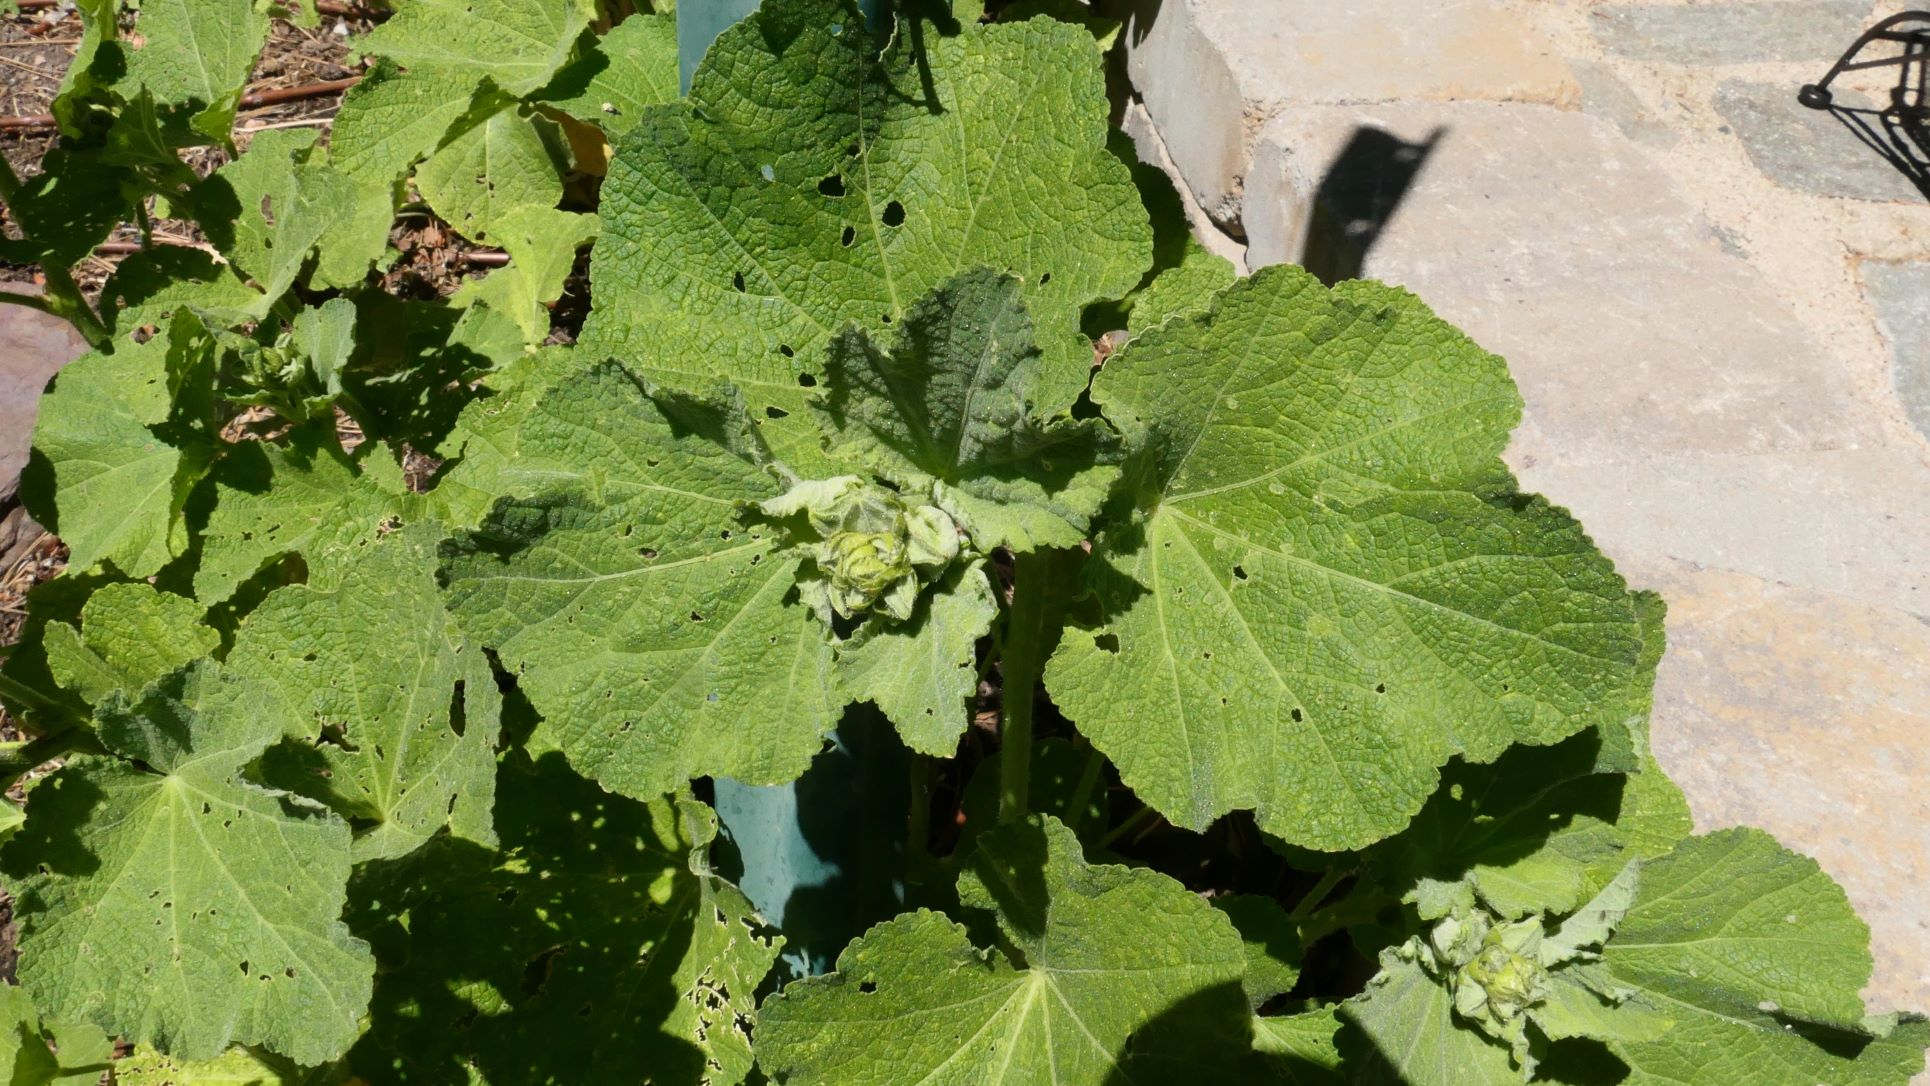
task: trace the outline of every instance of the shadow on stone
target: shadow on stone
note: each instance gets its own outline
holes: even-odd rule
[[[1311,206],[1308,229],[1300,263],[1327,285],[1360,277],[1366,257],[1410,189],[1433,150],[1445,135],[1446,128],[1436,128],[1422,141],[1409,142],[1376,127],[1358,126],[1318,184]]]
[[[1930,12],[1910,11],[1887,18],[1860,36],[1820,81],[1802,87],[1797,100],[1810,109],[1826,111],[1859,140],[1907,178],[1926,198],[1930,198]],[[1846,105],[1838,101],[1829,85],[1840,73],[1897,68],[1896,82],[1888,91],[1889,105],[1882,109]],[[1879,45],[1895,45],[1901,48],[1894,55],[1880,55]]]

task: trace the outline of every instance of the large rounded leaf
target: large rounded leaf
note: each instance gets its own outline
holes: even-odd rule
[[[1176,823],[1199,828],[1232,808],[1256,808],[1262,827],[1298,844],[1327,849],[1354,848],[1397,831],[1422,804],[1451,754],[1489,761],[1513,742],[1551,743],[1594,723],[1624,718],[1643,646],[1634,600],[1611,566],[1564,511],[1516,493],[1498,454],[1520,411],[1502,360],[1484,352],[1402,290],[1356,281],[1328,291],[1302,270],[1280,267],[1231,287],[1206,315],[1161,324],[1114,357],[1094,383],[1094,400],[1142,448],[1127,473],[1132,506],[1097,543],[1087,578],[1105,614],[1102,628],[1068,633],[1045,675],[1049,691],[1141,796]]]

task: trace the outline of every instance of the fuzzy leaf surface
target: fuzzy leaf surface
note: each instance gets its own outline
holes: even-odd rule
[[[469,90],[484,76],[510,94],[523,95],[542,87],[569,57],[579,35],[586,29],[596,6],[592,0],[414,0],[398,7],[395,16],[362,38],[358,45],[362,53],[387,57],[405,67],[436,69],[448,77],[460,73],[470,77]]]
[[[615,137],[636,125],[646,107],[676,100],[679,94],[677,37],[675,15],[639,13],[632,15],[596,40],[594,47],[559,73],[555,82],[538,96],[542,101]]]
[[[502,244],[500,233],[511,214],[522,210],[552,210],[564,194],[558,165],[543,131],[551,123],[526,113],[519,104],[510,103],[448,141],[416,169],[416,184],[433,209],[459,233],[473,240]]]
[[[1019,280],[981,268],[969,270],[937,287],[908,310],[888,351],[854,325],[830,341],[821,411],[831,433],[831,456],[841,463],[860,462],[904,487],[933,490],[936,501],[966,527],[981,550],[1077,546],[1117,474],[1107,429],[1096,420],[1049,420],[1039,414],[1040,357]]]
[[[513,208],[498,218],[493,228],[493,239],[509,252],[511,264],[480,279],[465,282],[452,298],[458,305],[477,300],[514,319],[529,344],[540,344],[550,333],[550,320],[546,305],[558,299],[574,263],[577,250],[596,235],[596,217],[533,204]]]
[[[1082,305],[1130,291],[1148,264],[1149,228],[1124,165],[1106,151],[1106,101],[1098,58],[1076,27],[1043,20],[942,31],[939,25],[904,22],[881,57],[855,8],[833,0],[776,0],[721,35],[698,68],[687,100],[650,108],[620,142],[603,190],[604,228],[592,256],[598,293],[581,342],[595,352],[641,361],[652,374],[692,386],[722,377],[742,388],[755,413],[774,406],[793,417],[765,425],[775,450],[802,472],[815,446],[799,382],[822,375],[824,346],[848,321],[870,326],[896,319],[929,290],[965,269],[986,266],[1021,277],[1042,353],[1038,404],[1049,413],[1066,410],[1085,383],[1092,354],[1078,327]]]
[[[1381,953],[1381,972],[1362,995],[1343,1005],[1340,1050],[1350,1074],[1349,1081],[1364,1086],[1520,1086],[1526,1076],[1512,1065],[1508,1047],[1491,1041],[1455,1016],[1453,995],[1417,962],[1393,949]]]
[[[642,802],[611,795],[569,770],[559,755],[551,754],[533,763],[516,754],[504,760],[498,785],[501,851],[442,836],[406,859],[373,863],[358,876],[349,921],[373,944],[385,974],[365,1034],[349,1061],[371,1081],[635,1083],[641,1075],[662,1082],[733,1085],[751,1069],[748,1024],[756,1020],[754,992],[776,958],[776,947],[740,892],[710,873],[707,851],[716,833],[715,815],[685,794]]]
[[[435,579],[437,527],[393,533],[370,542],[333,588],[294,585],[276,590],[241,624],[226,663],[229,672],[255,688],[254,705],[293,741],[271,749],[263,765],[266,779],[321,802],[364,826],[355,840],[356,861],[404,855],[446,826],[458,837],[493,845],[492,807],[501,696],[481,650],[463,643],[444,607]]]
[[[871,700],[893,722],[907,746],[934,757],[952,757],[968,722],[968,706],[977,693],[976,645],[998,615],[998,602],[982,561],[955,569],[926,596],[908,623],[885,626],[855,646],[839,649],[840,676],[854,700]]]
[[[81,629],[59,623],[51,624],[43,635],[48,667],[55,680],[93,705],[101,705],[117,690],[132,698],[147,686],[198,658],[212,654],[220,645],[220,633],[203,623],[204,609],[191,600],[140,582],[107,584],[92,594],[83,608]]]
[[[69,566],[85,572],[105,561],[130,577],[149,577],[188,546],[180,514],[188,487],[200,476],[206,457],[175,445],[157,429],[168,421],[172,405],[171,382],[194,351],[198,322],[185,316],[143,344],[124,344],[113,354],[89,354],[65,367],[41,402],[34,432],[34,448],[51,465],[55,490],[50,503],[56,513],[42,518],[54,524],[70,549]],[[44,496],[28,493],[29,503],[39,505]]]
[[[1348,1081],[1342,1073],[1341,1060],[1334,1040],[1339,1026],[1335,1011],[1330,1007],[1291,1016],[1256,1017],[1254,1021],[1254,1047],[1278,1082],[1293,1086],[1340,1086]]]
[[[964,926],[924,909],[876,926],[841,954],[834,973],[797,982],[766,1003],[758,1038],[760,1066],[776,1079],[800,1086],[822,1083],[880,1086],[998,1082],[1101,1086],[1108,1082],[1165,1081],[1183,1071],[1237,1082],[1246,1063],[1251,1027],[1239,981],[1243,966],[1239,939],[1225,918],[1177,883],[1155,872],[1084,863],[1075,835],[1053,819],[1038,816],[985,833],[959,884],[964,907],[995,911],[999,929],[1018,951],[1019,962],[974,946]]]
[[[1046,684],[1060,706],[1118,766],[1126,783],[1178,825],[1201,827],[1231,808],[1254,808],[1262,828],[1308,848],[1355,848],[1395,832],[1421,807],[1450,755],[1490,761],[1514,742],[1549,744],[1603,720],[1622,722],[1643,644],[1633,599],[1611,566],[1565,512],[1517,493],[1499,456],[1521,404],[1503,366],[1399,289],[1353,281],[1330,292],[1302,270],[1267,269],[1223,292],[1207,315],[1159,325],[1110,360],[1094,385],[1094,400],[1142,451],[1126,469],[1132,509],[1096,543],[1086,579],[1105,615],[1101,629],[1068,632],[1047,669]]]
[[[269,32],[269,18],[252,0],[144,0],[135,32],[141,45],[126,47],[126,76],[116,83],[125,88],[144,87],[158,105],[194,111],[189,122],[202,138],[197,142],[225,142],[243,89]]]
[[[1644,866],[1637,899],[1604,949],[1603,959],[1616,982],[1637,990],[1676,1019],[1674,1027],[1655,1041],[1614,1041],[1610,1047],[1633,1069],[1628,1081],[1636,1086],[1665,1083],[1715,1084],[1748,1080],[1766,1086],[1900,1086],[1921,1070],[1930,1028],[1920,1020],[1866,1022],[1860,994],[1872,972],[1867,926],[1856,915],[1841,888],[1812,860],[1785,850],[1761,830],[1734,829],[1689,839],[1669,855]]]
[[[561,749],[579,770],[619,793],[641,796],[663,795],[694,775],[728,775],[750,783],[778,783],[800,775],[842,706],[825,629],[794,597],[798,557],[781,551],[768,529],[747,527],[738,516],[743,503],[777,496],[782,486],[765,468],[740,408],[656,393],[612,361],[585,371],[547,393],[523,420],[516,453],[543,471],[544,487],[532,497],[500,501],[479,530],[457,538],[444,561],[451,606],[468,638],[497,651],[544,719],[532,741],[536,749]]]
[[[336,1057],[353,1041],[370,995],[373,964],[367,948],[340,923],[350,862],[348,826],[321,808],[245,781],[242,770],[276,737],[272,726],[235,697],[214,666],[202,663],[148,690],[138,703],[115,702],[100,717],[101,740],[126,761],[100,756],[77,757],[32,790],[29,821],[0,854],[22,921],[20,981],[51,1016],[89,1021],[136,1043],[152,1043],[186,1059],[214,1057],[231,1043],[262,1044],[311,1065]]]
[[[415,519],[423,504],[405,491],[398,469],[377,454],[356,464],[343,455],[328,436],[311,429],[295,432],[284,445],[250,441],[231,449],[213,474],[217,501],[203,530],[201,562],[194,576],[195,596],[209,605],[227,599],[241,583],[272,562],[292,553],[305,559],[310,585],[328,586],[356,561],[359,550],[379,535],[400,528]]]

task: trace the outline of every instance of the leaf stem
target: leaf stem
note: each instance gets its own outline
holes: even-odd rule
[[[1089,748],[1087,762],[1069,800],[1065,818],[1068,828],[1076,833],[1081,825],[1094,789],[1097,785],[1106,760],[1104,755],[1095,748]]]
[[[1002,709],[1000,771],[1000,822],[1016,821],[1027,813],[1031,746],[1033,738],[1035,689],[1043,667],[1046,607],[1054,563],[1050,551],[1015,554],[1013,597],[1006,624],[1001,664],[1002,686]]]
[[[1302,945],[1309,946],[1320,939],[1358,924],[1370,922],[1385,908],[1394,902],[1393,898],[1383,892],[1378,891],[1362,895],[1350,894],[1326,908],[1313,911],[1298,923]]]
[[[10,787],[20,778],[35,768],[55,759],[77,751],[101,749],[91,730],[81,726],[73,726],[32,740],[11,749],[0,751],[0,788]]]
[[[47,311],[66,320],[73,325],[93,350],[105,350],[109,348],[111,339],[100,319],[85,299],[67,268],[43,260],[40,266],[46,286],[43,298],[48,304]]]
[[[1333,868],[1325,872],[1313,887],[1300,900],[1290,914],[1291,918],[1297,921],[1305,919],[1351,871],[1338,868]]]
[[[931,758],[912,750],[909,755],[909,805],[907,824],[908,871],[915,876],[921,875],[931,862],[929,847],[933,770]]]
[[[0,301],[34,308],[67,321],[75,327],[93,350],[107,349],[111,338],[99,318],[88,304],[68,270],[56,263],[49,263],[43,251],[40,267],[45,281],[45,292],[38,297],[0,292]],[[12,208],[17,207],[21,183],[9,164],[0,156],[0,202]]]
[[[1157,811],[1149,805],[1145,805],[1105,835],[1098,845],[1102,848],[1110,848],[1115,842],[1140,829],[1143,825],[1157,815]]]

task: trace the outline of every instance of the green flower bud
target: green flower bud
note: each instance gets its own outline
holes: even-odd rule
[[[803,513],[817,539],[800,542],[815,561],[815,569],[800,576],[800,595],[828,624],[834,616],[850,619],[871,611],[902,621],[911,618],[921,588],[937,578],[963,550],[964,537],[951,517],[931,504],[910,507],[899,493],[851,475],[796,483],[782,496],[760,503],[757,508],[766,515],[783,518]]]

